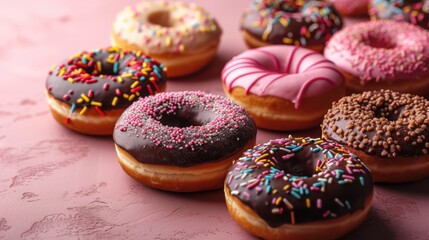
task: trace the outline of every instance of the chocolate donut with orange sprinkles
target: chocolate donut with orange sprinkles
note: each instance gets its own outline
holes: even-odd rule
[[[343,24],[341,17],[331,2],[324,0],[253,0],[250,6],[245,11],[242,17],[241,24],[241,28],[244,39],[247,45],[252,48],[261,47],[268,45],[278,44],[297,45],[317,51],[323,51],[325,42],[329,40],[333,34],[342,28]]]
[[[289,135],[289,138],[271,140],[246,151],[231,167],[225,181],[225,196],[228,209],[235,221],[246,230],[255,235],[267,239],[338,239],[354,229],[364,220],[369,211],[373,195],[373,186],[371,174],[367,168],[358,158],[336,142],[310,138],[295,138]]]
[[[322,125],[322,134],[327,139],[337,141],[359,157],[371,170],[375,181],[382,182],[404,182],[417,180],[429,176],[429,101],[422,97],[409,94],[403,94],[389,90],[370,91],[345,97],[336,102],[325,116]]]
[[[60,124],[68,128],[81,133],[95,135],[108,135],[112,134],[114,126],[121,113],[134,101],[141,97],[151,95],[166,90],[166,73],[163,65],[138,51],[125,51],[114,47],[89,51],[83,51],[78,53],[58,66],[54,65],[46,81],[46,94],[52,115]]]

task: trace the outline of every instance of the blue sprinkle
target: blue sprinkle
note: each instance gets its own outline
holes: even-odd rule
[[[113,66],[113,71],[114,73],[118,73],[119,67],[119,62],[115,62]]]
[[[293,191],[290,192],[295,198],[300,199],[301,199],[301,196],[297,193]]]
[[[292,191],[297,192],[301,191],[299,189],[299,188],[294,187],[293,186]]]
[[[339,179],[338,184],[343,185],[346,183],[344,180],[340,180]]]
[[[265,185],[269,185],[270,184],[270,180],[267,178],[266,178],[264,183]]]
[[[312,151],[314,153],[319,152],[321,150],[318,148],[313,148]]]
[[[296,152],[301,150],[303,147],[301,146],[299,146],[294,148],[293,147],[292,152]]]
[[[87,59],[82,56],[81,59],[82,63],[87,64]]]
[[[359,179],[362,186],[364,186],[365,182],[364,183],[364,179],[361,175],[359,178]]]
[[[303,187],[300,187],[299,190],[300,195],[303,195],[304,193],[304,191]]]
[[[328,150],[327,154],[330,159],[334,158],[334,155],[329,151]]]
[[[341,154],[337,154],[337,158],[339,159],[343,157],[342,156]]]
[[[254,169],[246,169],[241,172],[245,173],[250,173],[254,171]]]
[[[305,190],[305,195],[309,195],[310,193],[310,191],[307,187]]]
[[[296,145],[292,144],[293,145],[285,146],[286,149],[293,149],[297,147]]]
[[[266,188],[266,192],[269,193],[271,192],[271,187],[269,184]]]
[[[320,181],[320,182],[313,183],[312,186],[317,187],[319,187],[325,184],[325,183]]]
[[[71,106],[70,111],[72,114],[74,112],[76,108],[76,104],[73,103]]]
[[[146,80],[145,76],[142,76],[138,79],[141,81],[145,81]]]
[[[345,203],[347,208],[350,209],[351,209],[351,205],[350,205],[349,201],[346,200]]]

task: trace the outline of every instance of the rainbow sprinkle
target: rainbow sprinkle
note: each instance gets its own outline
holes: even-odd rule
[[[226,178],[226,186],[232,192],[234,197],[238,199],[251,208],[271,226],[275,227],[285,224],[296,224],[335,218],[348,214],[356,210],[363,209],[368,198],[372,196],[372,178],[370,172],[356,157],[337,143],[314,138],[294,138],[290,136],[288,138],[276,139],[257,146],[244,152],[241,158],[235,161]],[[265,191],[258,191],[257,189],[270,189]],[[311,151],[316,148],[321,150]],[[293,150],[295,155],[290,155]],[[262,162],[269,164],[258,164]]]

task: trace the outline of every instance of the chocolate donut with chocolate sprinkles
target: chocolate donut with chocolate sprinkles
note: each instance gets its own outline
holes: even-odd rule
[[[322,133],[324,138],[336,141],[344,145],[366,163],[372,172],[375,182],[405,182],[417,180],[429,176],[429,101],[423,97],[386,90],[380,91],[370,91],[345,97],[335,103],[325,116],[322,125]]]

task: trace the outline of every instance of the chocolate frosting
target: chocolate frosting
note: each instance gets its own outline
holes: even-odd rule
[[[254,211],[272,227],[277,227],[283,224],[296,224],[327,220],[335,218],[352,213],[357,210],[364,209],[366,203],[372,195],[373,190],[372,177],[367,167],[354,155],[337,143],[318,139],[289,137],[288,139],[278,139],[259,145],[245,152],[242,157],[237,160],[231,168],[226,178],[226,186],[232,195]]]
[[[377,20],[381,19],[388,20],[401,21],[405,21],[429,30],[429,2],[426,0],[404,0],[400,1],[382,0],[371,0],[370,3],[370,8],[368,12],[372,20]]]
[[[295,1],[289,1],[285,2],[277,0],[264,1],[260,0],[255,0],[242,16],[241,28],[253,36],[265,42],[272,44],[282,44],[306,46],[323,45],[337,31],[341,29],[343,25],[342,20],[336,9],[330,2],[317,0],[301,1],[303,4],[301,5]]]
[[[166,75],[163,65],[139,52],[129,51],[123,51],[114,47],[86,52],[81,52],[57,66],[50,71],[46,83],[46,87],[49,93],[57,99],[73,106],[71,110],[85,108],[96,107],[100,110],[107,110],[125,108],[140,96],[144,96],[151,95],[157,92],[159,88],[164,87],[166,80]]]
[[[242,149],[256,138],[256,128],[253,121],[243,108],[223,97],[199,92],[176,92],[162,93],[139,100],[132,104],[121,116],[117,122],[113,135],[115,143],[130,154],[137,160],[143,163],[162,165],[170,165],[184,167],[197,165],[202,163],[220,161]]]
[[[428,154],[429,150],[429,101],[422,97],[409,94],[403,94],[387,90],[371,91],[345,97],[334,104],[325,116],[322,125],[322,131],[325,137],[338,142],[354,149],[363,151],[367,154],[382,157],[417,156]]]

